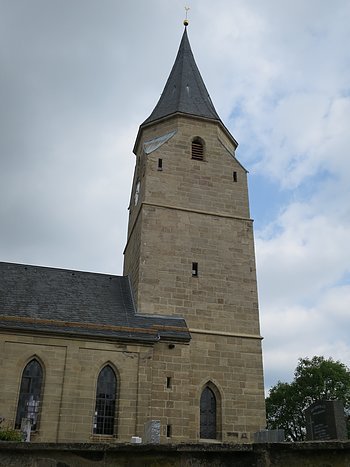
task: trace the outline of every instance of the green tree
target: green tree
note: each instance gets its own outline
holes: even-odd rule
[[[305,439],[306,425],[304,411],[309,405],[317,400],[333,400],[337,399],[343,401],[346,413],[350,413],[350,371],[348,367],[339,361],[334,361],[332,358],[326,359],[320,356],[315,356],[311,359],[305,358],[299,360],[294,373],[294,380],[290,383],[279,382],[269,390],[269,395],[266,399],[267,421],[267,428],[272,429],[282,428],[285,432],[286,439],[292,441],[301,441]],[[350,425],[348,421],[348,432]]]

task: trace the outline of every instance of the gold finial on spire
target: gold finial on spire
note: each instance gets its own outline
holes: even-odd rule
[[[185,20],[183,22],[184,26],[187,27],[189,23],[188,18],[187,19],[188,12],[190,9],[189,7],[185,6],[186,14]]]

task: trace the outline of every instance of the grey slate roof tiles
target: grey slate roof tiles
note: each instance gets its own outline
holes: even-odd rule
[[[161,96],[156,106],[150,116],[145,120],[141,126],[145,125],[167,116],[178,112],[221,121],[215,109],[205,85],[195,61],[189,42],[186,28],[185,28],[176,59]]]
[[[154,342],[160,339],[186,341],[191,339],[185,320],[181,318],[154,315],[150,316],[138,314],[134,305],[130,283],[128,277],[17,264],[0,262],[0,328],[28,331],[51,332],[78,335],[100,336],[128,340]]]

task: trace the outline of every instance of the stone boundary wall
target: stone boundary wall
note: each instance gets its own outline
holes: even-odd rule
[[[151,445],[72,443],[22,443],[0,442],[0,467],[113,467],[117,466],[128,467],[207,467],[226,467],[230,466],[243,467],[350,467],[350,442],[325,441],[320,442],[287,443],[265,444],[242,444],[238,445],[228,444],[191,444],[169,445]]]

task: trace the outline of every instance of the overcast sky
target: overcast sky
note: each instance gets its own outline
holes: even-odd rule
[[[191,0],[189,37],[195,58],[219,115],[239,143],[237,157],[249,171],[251,213],[254,220],[266,386],[292,379],[298,357],[318,355],[331,356],[350,365],[350,54],[350,2],[346,0]],[[175,58],[183,30],[184,2],[176,0],[0,0],[0,260],[72,269],[121,274],[127,226],[127,212],[134,162],[132,150],[139,125],[149,116],[158,99]]]

